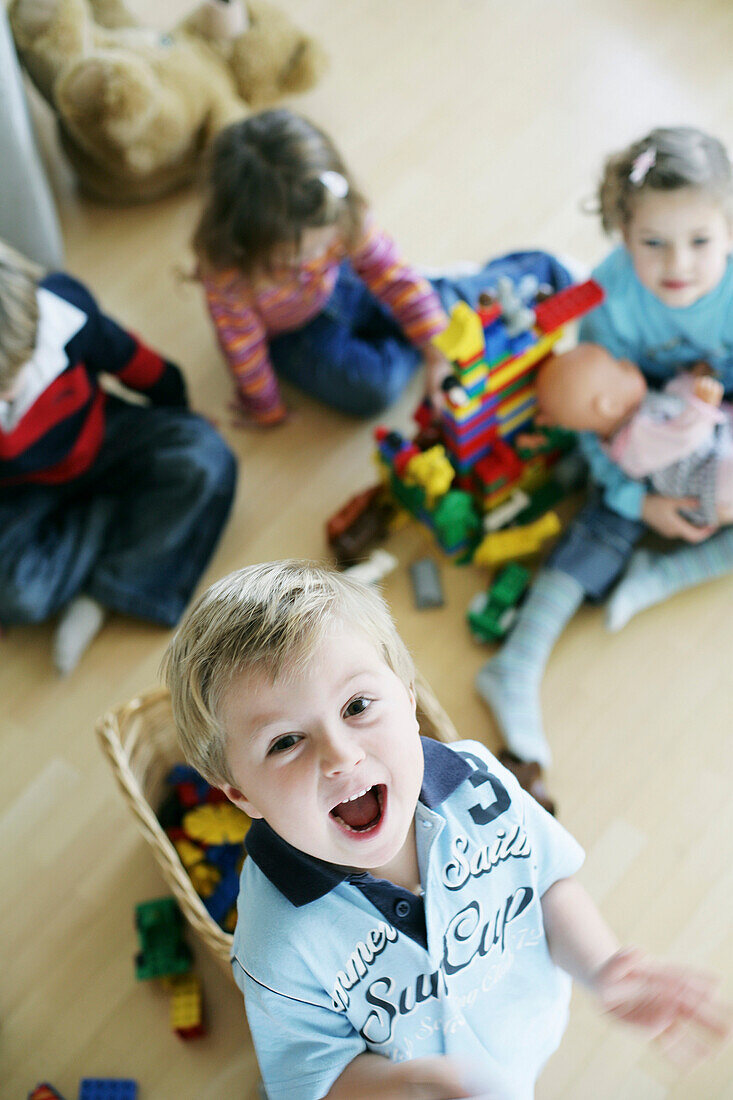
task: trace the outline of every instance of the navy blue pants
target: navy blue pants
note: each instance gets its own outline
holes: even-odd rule
[[[82,591],[109,609],[167,626],[176,625],[212,553],[230,512],[236,480],[236,464],[233,454],[212,426],[187,410],[137,406],[115,399],[108,399],[105,438],[92,468],[74,481],[59,486],[26,485],[0,492],[0,623],[34,623],[46,620]]]
[[[278,375],[326,405],[353,416],[369,417],[383,411],[399,397],[421,361],[421,354],[405,337],[390,311],[375,298],[346,261],[341,267],[333,294],[320,314],[298,330],[273,337],[269,346],[271,360]],[[443,277],[430,280],[447,312],[460,299],[475,307],[480,292],[494,288],[499,275],[510,276],[515,283],[529,273],[558,291],[573,281],[567,270],[551,254],[535,251],[509,254],[490,261],[476,274],[458,278]]]
[[[629,520],[619,515],[600,502],[595,492],[574,519],[546,562],[547,566],[561,571],[574,578],[582,587],[587,597],[595,601],[602,600],[627,567],[636,545],[648,529],[642,521]]]

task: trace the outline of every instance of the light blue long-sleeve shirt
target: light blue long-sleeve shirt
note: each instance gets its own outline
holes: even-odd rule
[[[592,273],[605,290],[605,301],[584,318],[580,327],[580,340],[600,344],[617,358],[627,358],[638,365],[652,385],[661,385],[683,368],[702,360],[710,364],[728,392],[733,391],[733,262],[729,261],[724,276],[714,289],[691,306],[680,308],[666,306],[639,282],[627,249],[619,246]],[[642,483],[629,479],[604,453],[594,433],[580,433],[579,444],[589,464],[592,478],[602,487],[604,502],[616,512],[630,519],[640,519],[646,489]]]

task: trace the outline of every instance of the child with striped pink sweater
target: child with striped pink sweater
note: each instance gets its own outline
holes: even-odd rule
[[[331,140],[309,121],[284,109],[266,111],[234,124],[221,131],[212,149],[208,196],[193,241],[212,320],[237,389],[237,411],[243,424],[274,425],[287,416],[277,379],[284,379],[329,406],[354,416],[372,416],[396,400],[421,362],[425,366],[425,391],[439,402],[441,382],[451,373],[449,364],[430,341],[447,325],[447,311],[458,298],[475,304],[479,293],[506,272],[517,279],[528,273],[558,289],[571,280],[561,265],[545,253],[531,252],[504,258],[465,278],[428,280],[404,260],[394,242],[375,222]]]

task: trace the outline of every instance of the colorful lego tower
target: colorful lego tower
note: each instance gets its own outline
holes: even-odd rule
[[[564,333],[564,325],[599,304],[603,297],[601,286],[590,280],[530,304],[511,284],[498,287],[498,300],[489,299],[476,311],[463,302],[454,307],[448,327],[433,341],[453,364],[455,379],[450,381],[437,427],[430,410],[421,405],[414,417],[423,430],[411,443],[396,432],[377,429],[378,457],[387,475],[391,492],[400,504],[432,528],[441,547],[448,553],[474,551],[481,537],[484,515],[521,487],[531,492],[541,485],[560,453],[557,448],[540,447],[526,451],[513,445],[518,434],[529,430],[536,409],[535,380],[537,369]],[[420,457],[430,455],[429,463]]]

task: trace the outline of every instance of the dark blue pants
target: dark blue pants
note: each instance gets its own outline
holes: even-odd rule
[[[215,547],[230,512],[236,479],[236,460],[218,433],[204,420],[186,410],[136,406],[110,398],[104,442],[92,468],[73,482],[57,486],[27,485],[0,492],[0,623],[31,623],[45,621],[81,591],[110,609],[167,626],[176,625]]]
[[[574,578],[582,587],[587,597],[595,601],[602,600],[626,569],[635,547],[647,529],[643,522],[626,519],[603,505],[595,492],[574,519],[546,562],[547,566],[561,571]]]
[[[326,405],[355,416],[368,417],[383,411],[399,397],[421,361],[421,354],[405,337],[390,311],[374,297],[348,263],[343,263],[332,295],[322,312],[299,330],[274,337],[270,343],[271,360],[278,375]],[[443,277],[430,280],[447,312],[460,299],[475,307],[480,292],[495,287],[497,278],[505,274],[516,282],[529,273],[558,291],[573,281],[566,269],[550,254],[536,251],[510,254],[488,262],[478,274],[457,278]]]

